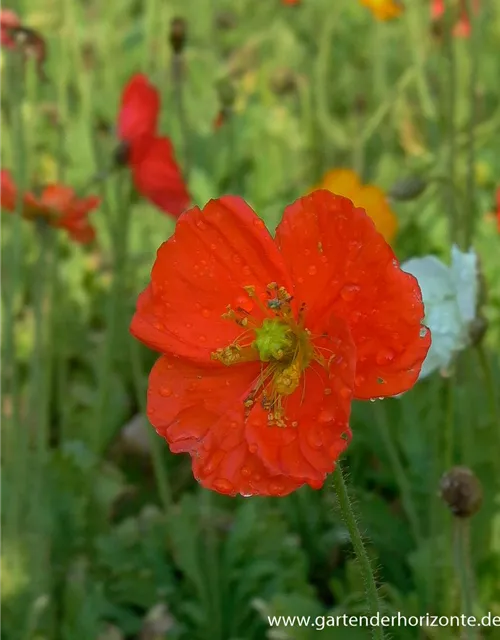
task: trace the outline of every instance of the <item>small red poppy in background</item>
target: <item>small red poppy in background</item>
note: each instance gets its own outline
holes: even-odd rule
[[[13,37],[13,29],[21,26],[21,22],[18,16],[14,11],[7,9],[0,9],[0,21],[1,43],[1,47],[11,48],[11,49],[16,47],[16,43]]]
[[[46,79],[45,73],[43,67],[46,57],[46,44],[44,38],[36,31],[23,25],[19,17],[14,11],[7,9],[2,9],[0,12],[0,22],[1,46],[16,51],[21,51],[25,60],[32,57],[36,62],[37,71],[41,79]]]
[[[136,74],[130,79],[123,92],[118,117],[117,131],[122,144],[118,151],[119,160],[129,166],[136,189],[144,197],[152,202],[163,211],[177,217],[190,205],[190,197],[179,167],[176,161],[172,144],[168,138],[157,135],[158,120],[160,105],[160,97],[157,90],[143,74]]]
[[[281,0],[282,4],[290,6],[296,6],[301,4],[301,0]]]
[[[139,297],[131,328],[132,335],[162,354],[150,373],[147,414],[159,434],[167,440],[173,453],[190,453],[195,478],[205,487],[226,494],[283,496],[306,484],[319,489],[351,438],[349,420],[351,400],[393,396],[408,390],[415,383],[430,345],[430,333],[422,324],[424,312],[420,289],[414,277],[402,271],[394,254],[363,209],[355,207],[349,199],[319,189],[286,208],[274,240],[259,217],[241,198],[228,196],[188,210],[179,218],[173,236],[159,248],[149,284]]]
[[[460,0],[460,14],[455,24],[453,31],[453,36],[460,38],[466,38],[470,36],[471,30],[470,20],[467,3],[467,0]],[[431,9],[431,19],[435,22],[441,21],[443,19],[446,9],[445,0],[432,0]],[[473,10],[477,13],[480,7],[480,0],[475,0],[473,6]]]
[[[496,214],[497,225],[497,229],[500,234],[500,187],[498,187],[496,193],[496,210],[495,214]]]
[[[96,196],[90,196],[83,198],[78,198],[71,187],[57,184],[53,184],[45,187],[39,198],[29,192],[24,194],[22,213],[23,218],[33,221],[40,219],[44,220],[49,226],[65,229],[73,241],[84,244],[91,242],[95,237],[95,231],[88,220],[88,214],[100,205],[100,199]],[[3,209],[12,212],[16,210],[17,189],[9,171],[1,170],[1,205]]]

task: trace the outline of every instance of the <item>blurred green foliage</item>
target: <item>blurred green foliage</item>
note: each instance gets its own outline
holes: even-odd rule
[[[187,457],[170,455],[166,445],[135,415],[144,413],[147,375],[156,356],[134,342],[127,331],[137,295],[146,285],[157,247],[171,234],[175,222],[130,192],[126,173],[92,186],[105,200],[93,219],[99,233],[95,247],[81,249],[55,233],[42,240],[36,229],[3,213],[2,256],[4,314],[3,460],[2,638],[13,640],[117,640],[121,638],[199,640],[308,640],[318,633],[314,628],[269,628],[266,615],[335,615],[364,612],[363,587],[347,534],[327,487],[317,493],[306,487],[285,499],[231,499],[209,494],[195,485]],[[83,190],[93,176],[110,166],[115,140],[113,129],[122,86],[134,71],[147,72],[162,92],[161,130],[172,137],[182,164],[189,165],[189,187],[198,206],[223,193],[243,194],[273,231],[285,206],[306,191],[330,168],[348,166],[387,190],[403,178],[417,175],[429,184],[417,200],[392,203],[401,226],[394,247],[399,259],[431,253],[449,260],[446,184],[449,121],[446,111],[447,72],[443,38],[430,29],[428,1],[411,2],[401,20],[380,25],[355,1],[304,0],[299,7],[287,7],[278,0],[107,0],[23,0],[9,5],[47,40],[46,82],[39,81],[33,64],[27,63],[24,74],[12,73],[13,52],[2,50],[2,162],[31,188],[59,179]],[[472,467],[484,486],[484,506],[470,524],[477,614],[500,613],[500,523],[498,394],[500,386],[500,266],[496,226],[489,218],[500,173],[498,59],[500,7],[485,3],[481,18],[474,170],[477,225],[473,243],[480,256],[487,295],[484,312],[489,324],[482,353],[472,349],[461,355],[450,379],[434,375],[400,398],[354,405],[352,419],[353,441],[348,453],[352,494],[389,614],[460,614],[460,594],[452,563],[452,518],[438,497],[439,477],[454,463]],[[466,157],[471,41],[454,41],[456,69],[456,183],[460,198],[469,170]],[[184,91],[188,159],[173,95],[168,31],[171,18],[180,14],[188,20]],[[235,89],[234,114],[221,128],[214,130],[221,80]],[[458,628],[420,629],[402,628],[392,631],[394,638],[459,638]],[[321,631],[328,638],[369,638],[367,629],[337,628]],[[495,629],[482,629],[481,638],[497,638]]]

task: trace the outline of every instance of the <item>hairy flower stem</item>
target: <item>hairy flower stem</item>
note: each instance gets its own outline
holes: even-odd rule
[[[470,556],[470,519],[455,517],[453,524],[453,547],[456,573],[460,583],[461,599],[461,613],[466,616],[472,616],[474,612],[474,582]],[[465,626],[463,640],[477,640],[477,633],[475,628],[471,626]]]
[[[182,138],[184,161],[184,179],[187,181],[189,177],[190,167],[190,159],[189,136],[184,100],[184,59],[181,53],[173,53],[172,62],[172,68],[173,90]]]
[[[357,524],[356,517],[351,504],[340,464],[338,464],[333,475],[333,484],[336,492],[342,515],[349,532],[351,540],[360,568],[365,588],[366,599],[370,615],[374,616],[381,611],[381,605],[370,560],[367,553],[359,530]],[[382,627],[372,627],[372,640],[384,640],[384,633]]]

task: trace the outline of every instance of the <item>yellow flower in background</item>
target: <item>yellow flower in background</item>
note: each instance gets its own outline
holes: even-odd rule
[[[362,5],[363,5],[370,9],[376,19],[383,21],[387,21],[399,17],[403,11],[403,5],[397,0],[360,0]]]
[[[378,187],[374,185],[363,185],[354,171],[349,169],[338,169],[327,172],[320,184],[314,189],[325,189],[335,194],[349,198],[357,207],[363,208],[373,221],[376,228],[389,244],[392,241],[396,233],[398,225],[397,219],[390,207],[384,192]]]

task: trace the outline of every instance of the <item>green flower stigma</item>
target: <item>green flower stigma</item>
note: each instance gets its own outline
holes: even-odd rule
[[[262,326],[255,329],[256,338],[251,346],[259,352],[260,361],[269,362],[274,360],[283,361],[292,359],[295,351],[296,339],[293,332],[288,324],[276,319],[264,319]]]

